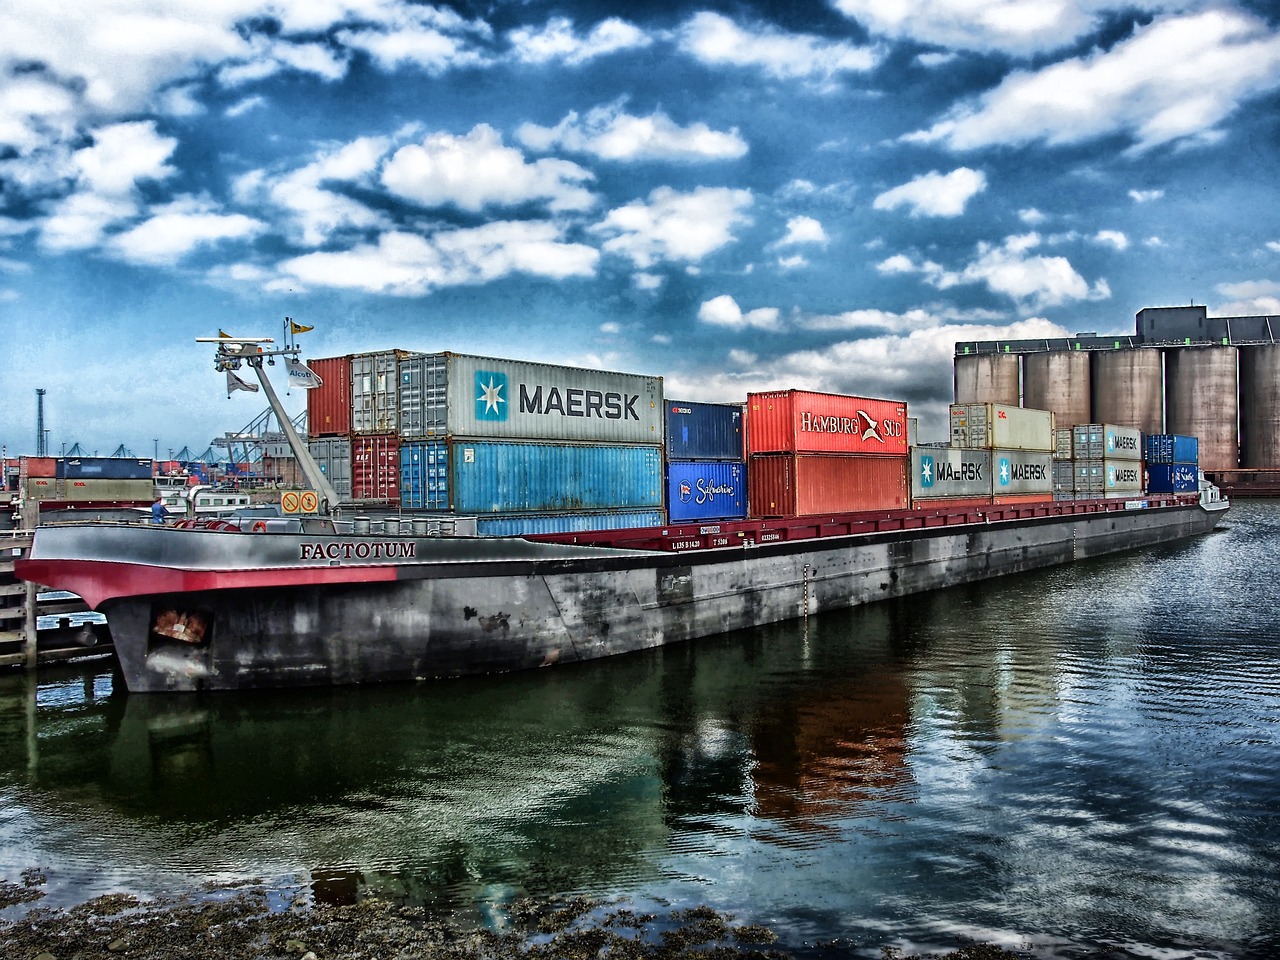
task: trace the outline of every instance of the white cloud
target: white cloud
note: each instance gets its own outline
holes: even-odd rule
[[[54,251],[66,251],[91,248],[98,245],[109,228],[136,216],[139,211],[139,203],[131,198],[119,198],[86,193],[70,195],[53,205],[51,214],[41,224],[40,244],[43,248]]]
[[[1047,218],[1045,214],[1034,208],[1026,208],[1018,211],[1019,219],[1024,223],[1030,226],[1034,226],[1044,222]]]
[[[254,95],[243,99],[225,110],[224,115],[229,118],[237,118],[253,110],[267,106],[267,101],[265,97],[258,95]]]
[[[591,231],[608,237],[603,246],[606,251],[628,257],[642,270],[660,261],[696,262],[733,241],[733,228],[750,222],[745,212],[752,205],[752,194],[747,190],[701,187],[689,193],[680,193],[666,186],[653,190],[646,201],[636,201],[611,211]]]
[[[854,309],[837,314],[810,316],[797,320],[796,325],[804,329],[816,331],[852,331],[856,330],[879,331],[898,334],[934,328],[943,324],[961,322],[968,323],[997,321],[1001,316],[993,311],[983,310],[960,311],[953,308],[934,306],[915,308],[899,313],[873,308]]]
[[[1113,0],[985,0],[979,4],[968,0],[835,0],[834,7],[875,34],[896,39],[906,39],[947,48],[980,51],[996,51],[1024,55],[1060,48],[1096,29],[1102,16],[1114,8]],[[1158,8],[1161,4],[1149,1],[1137,7]]]
[[[266,227],[262,222],[240,214],[220,214],[211,202],[186,196],[157,209],[144,222],[111,238],[109,248],[121,258],[132,262],[154,264],[174,263],[198,247],[229,239],[245,239],[261,233]]]
[[[1114,230],[1100,230],[1093,238],[1095,243],[1106,246],[1110,246],[1119,251],[1127,249],[1129,245],[1129,241],[1127,237],[1123,232]]]
[[[1219,294],[1232,299],[1214,306],[1209,312],[1214,316],[1280,316],[1280,282],[1268,280],[1255,280],[1220,284],[1214,287]]]
[[[1273,252],[1280,253],[1280,241],[1268,241],[1266,244],[1267,249],[1271,250]]]
[[[1280,88],[1280,37],[1255,17],[1227,9],[1216,9],[1193,15],[1158,19],[1110,49],[1055,63],[1037,72],[1015,71],[993,90],[958,107],[931,128],[910,134],[903,139],[924,143],[939,142],[956,151],[1042,141],[1051,146],[1071,145],[1121,133],[1133,139],[1133,153],[1171,142],[1212,142],[1223,134],[1215,128],[1246,100]]]
[[[796,216],[789,219],[787,223],[787,233],[773,245],[779,247],[806,244],[826,245],[829,241],[821,222],[811,217],[805,216]]]
[[[790,255],[792,256],[780,257],[777,261],[778,268],[784,271],[798,270],[807,267],[810,263],[808,259],[801,255]]]
[[[872,204],[875,210],[894,210],[901,206],[909,207],[911,217],[933,216],[942,217],[954,217],[962,215],[968,202],[972,197],[986,188],[986,178],[983,172],[962,167],[944,175],[934,171],[878,195]]]
[[[1091,287],[1066,258],[1031,255],[1030,251],[1043,242],[1037,233],[1007,237],[1001,245],[980,243],[975,259],[958,271],[948,270],[935,262],[926,260],[918,262],[903,254],[892,256],[876,266],[883,275],[919,274],[927,284],[941,290],[972,283],[981,283],[993,292],[1034,307],[1053,306],[1071,301],[1108,299],[1111,291],[1105,280],[1100,279]]]
[[[680,46],[684,51],[705,64],[756,68],[776,79],[798,79],[827,84],[840,74],[869,72],[880,62],[881,54],[877,49],[836,41],[830,41],[811,35],[784,33],[770,26],[761,25],[748,29],[719,14],[705,11],[695,15],[680,28]]]
[[[701,304],[697,315],[699,320],[705,323],[737,330],[751,328],[772,331],[780,329],[778,307],[762,307],[744,313],[732,296],[721,295]]]
[[[517,130],[516,137],[526,146],[543,152],[557,148],[592,154],[603,159],[624,161],[647,160],[704,161],[737,159],[747,154],[748,146],[735,129],[726,132],[713,130],[701,121],[682,128],[661,111],[642,117],[626,114],[619,103],[595,108],[582,117],[573,111],[554,127],[543,127],[526,123]]]
[[[1145,203],[1160,199],[1164,196],[1164,191],[1159,189],[1145,190],[1132,189],[1127,193],[1135,203]]]
[[[1164,240],[1157,236],[1151,236],[1143,241],[1144,246],[1151,248],[1156,248],[1165,246]]]
[[[595,204],[595,196],[580,185],[593,179],[592,173],[571,162],[550,158],[528,163],[520,151],[504,145],[498,132],[486,124],[479,124],[463,137],[442,132],[429,135],[421,144],[400,147],[385,164],[382,173],[382,184],[395,195],[426,207],[450,205],[475,213],[489,206],[508,206],[531,202],[545,202],[552,211],[587,209]]]
[[[577,65],[599,57],[625,50],[642,49],[651,45],[653,40],[636,26],[617,18],[604,19],[585,35],[575,34],[572,21],[562,17],[551,18],[541,30],[522,28],[512,31],[508,37],[519,60],[527,63],[544,64],[557,61],[572,65]]]
[[[655,290],[661,287],[664,278],[660,275],[641,271],[633,274],[632,279],[633,285],[638,289],[648,291]]]
[[[342,288],[401,296],[418,296],[442,287],[481,283],[516,273],[558,279],[592,275],[600,254],[594,248],[564,241],[558,226],[547,222],[519,222],[497,221],[475,228],[440,232],[429,237],[403,232],[384,233],[375,244],[364,244],[342,252],[318,252],[286,260],[278,266],[282,273],[312,287]]]

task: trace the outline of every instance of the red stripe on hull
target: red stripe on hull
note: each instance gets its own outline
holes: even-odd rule
[[[108,599],[163,593],[177,593],[212,590],[395,581],[398,577],[398,567],[390,565],[366,566],[275,568],[252,570],[189,570],[107,561],[19,559],[15,563],[15,574],[24,580],[56,587],[77,594],[94,610]]]

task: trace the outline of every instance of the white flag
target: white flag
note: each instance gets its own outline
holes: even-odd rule
[[[240,378],[230,370],[226,370],[228,398],[231,393],[238,390],[242,390],[250,392],[258,392],[259,388],[259,384],[250,383]]]
[[[321,387],[323,382],[317,374],[299,360],[291,358],[286,358],[285,363],[289,386],[301,389],[311,389]]]

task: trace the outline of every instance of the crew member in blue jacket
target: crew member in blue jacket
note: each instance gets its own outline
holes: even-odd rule
[[[157,496],[151,508],[151,522],[155,524],[163,524],[170,514],[161,497]]]

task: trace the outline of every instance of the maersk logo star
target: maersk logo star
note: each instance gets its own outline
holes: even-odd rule
[[[934,482],[934,459],[930,456],[923,456],[921,462],[921,483],[923,487],[931,487]]]
[[[1009,460],[1002,458],[999,462],[999,481],[1001,485],[1008,485],[1011,478],[1011,468]]]
[[[475,374],[476,403],[475,416],[477,421],[502,421],[507,419],[508,401],[508,377],[503,373],[478,370]]]

